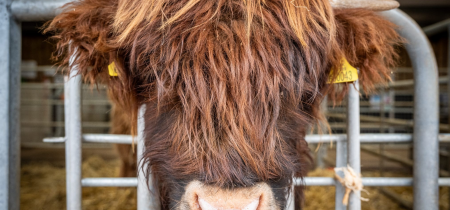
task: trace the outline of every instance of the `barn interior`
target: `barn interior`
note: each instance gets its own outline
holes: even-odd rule
[[[20,201],[21,209],[66,209],[65,168],[65,148],[63,143],[44,143],[42,139],[65,136],[64,117],[64,75],[58,72],[54,62],[51,58],[56,44],[41,32],[44,22],[22,22],[21,101],[20,109],[21,141],[21,172]],[[414,112],[413,75],[412,65],[404,48],[399,48],[400,58],[399,67],[393,70],[393,81],[387,86],[379,87],[377,93],[371,94],[362,93],[360,102],[361,133],[413,133],[412,121]],[[439,73],[440,133],[450,133],[450,0],[398,0],[401,4],[400,8],[417,22],[426,34],[433,48],[439,68]],[[362,176],[375,177],[411,177],[413,165],[412,154],[414,149],[411,143],[361,144],[361,166]],[[111,132],[111,106],[107,96],[106,87],[101,85],[94,87],[82,85],[82,132],[86,134],[103,134]],[[120,176],[120,162],[117,149],[113,144],[84,143],[82,147],[83,162],[82,167],[83,177],[97,177]],[[82,188],[82,207],[87,210],[114,209],[136,209],[136,188],[118,187],[104,187],[100,188]],[[367,210],[378,209],[407,210],[413,208],[413,187],[366,187],[367,194],[363,192],[362,196],[370,200],[362,203],[362,209]],[[310,144],[311,154],[314,158],[314,165],[309,176],[333,177],[336,164],[336,145],[329,142],[323,142],[319,144]],[[334,209],[334,188],[324,187],[307,187],[303,210],[325,210]],[[327,102],[327,115],[333,134],[346,134],[346,106],[344,102],[336,105]],[[439,151],[441,177],[450,177],[450,138],[440,143]],[[450,209],[450,192],[448,187],[440,187],[439,209],[444,210]]]

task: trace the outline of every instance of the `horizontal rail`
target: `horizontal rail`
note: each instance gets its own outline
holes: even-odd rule
[[[36,83],[29,82],[25,83],[22,83],[21,88],[26,89],[55,89],[60,88],[61,90],[64,86],[64,84],[62,83]],[[398,80],[387,84],[388,85],[378,85],[377,88],[383,88],[392,87],[390,88],[400,87],[413,86],[415,81],[411,80]],[[106,85],[101,85],[95,86],[93,87],[92,85],[84,84],[82,88],[85,89],[106,89]],[[440,84],[445,84],[449,81],[447,76],[442,76],[444,77],[439,77],[439,80],[438,80]]]
[[[63,89],[64,87],[64,83],[39,83],[25,82],[27,83],[22,83],[21,86],[22,89]],[[82,87],[83,90],[90,90],[94,89],[99,90],[104,90],[108,87],[105,85],[95,85],[83,84]]]
[[[413,178],[406,177],[400,178],[394,177],[396,178],[388,177],[365,177],[361,179],[364,186],[413,186]],[[294,183],[295,185],[318,186],[334,186],[338,183],[334,178],[328,177],[306,177],[302,179],[300,178],[295,178]],[[439,186],[450,186],[450,178],[439,178],[438,181]]]
[[[42,99],[44,100],[34,99],[22,99],[21,101],[21,105],[64,105],[64,100]],[[109,100],[103,99],[98,99],[94,100],[82,100],[82,105],[94,105],[98,106],[107,105],[111,105],[111,103]]]
[[[33,66],[28,66],[22,65],[21,67],[21,71],[24,72],[47,72],[49,71],[53,73],[59,73],[63,71],[58,71],[58,67],[56,67],[53,65]]]
[[[61,121],[42,121],[44,122],[36,121],[22,121],[21,124],[21,126],[28,127],[65,127],[65,123]],[[107,128],[111,127],[111,123],[109,122],[82,122],[82,127],[84,128],[88,127],[89,128]]]
[[[36,121],[23,121],[22,120],[21,125],[25,127],[65,127],[64,122],[58,121],[46,121],[42,122]],[[108,122],[103,122],[87,121],[82,123],[82,127],[85,128],[110,128],[112,123]],[[378,121],[374,123],[365,123],[360,125],[361,129],[380,129],[380,125]],[[330,128],[334,130],[337,129],[344,129],[347,127],[346,123],[330,123]],[[399,125],[390,125],[390,127],[398,127],[400,128],[407,127],[409,126]]]
[[[409,106],[411,107],[415,104],[411,101],[394,101],[388,105],[395,106]],[[340,103],[337,105],[333,104],[333,102],[330,102],[326,105],[333,111],[338,110],[335,108],[344,108],[346,104],[346,102],[344,101]],[[363,109],[366,106],[371,106],[375,104],[374,103],[369,101],[360,101],[360,104]],[[412,94],[408,94],[411,96],[412,96]],[[375,105],[380,105],[378,104],[380,103],[376,104]],[[340,111],[344,109],[339,110]],[[329,109],[328,111],[330,111]],[[397,91],[396,92],[397,94]]]
[[[85,187],[137,187],[137,180],[136,176],[131,178],[86,178],[82,179],[82,186]],[[408,177],[397,178],[389,177],[365,177],[361,179],[364,186],[412,186],[413,182],[413,179]],[[334,186],[338,183],[334,178],[328,177],[307,177],[303,178],[294,178],[294,185],[319,186]],[[450,178],[439,178],[438,182],[440,186],[450,186]]]
[[[398,67],[394,69],[392,73],[409,73],[413,74],[414,70],[413,68],[409,67]],[[443,67],[439,67],[441,68],[438,68],[439,73],[447,73],[447,68]]]
[[[45,1],[40,0],[34,1],[27,1],[19,0],[21,1],[16,0],[11,3],[11,12],[16,19],[22,21],[42,21],[49,20],[53,18],[63,10],[59,9],[65,4],[71,2],[67,0]]]
[[[413,120],[408,120],[392,118],[388,118],[383,120],[383,123],[386,123],[390,125],[394,125],[411,127],[415,126]],[[381,120],[380,117],[373,116],[362,115],[361,114],[360,119],[362,122],[380,122],[381,124]],[[345,114],[333,113],[328,113],[326,114],[329,118],[330,117],[345,119],[348,117]],[[450,130],[448,124],[439,124],[439,129],[442,130],[446,130],[446,131]]]
[[[383,122],[384,123],[395,125],[407,126],[412,127],[413,125],[413,120],[408,120],[392,118],[384,119]],[[361,121],[374,122],[381,122],[381,118],[376,116],[361,115],[360,117]],[[336,113],[326,113],[327,117],[331,117],[336,118],[345,119],[348,117],[344,114]],[[446,125],[447,127],[449,126],[447,125]]]
[[[402,103],[401,105],[397,105],[398,103],[396,104],[385,104],[385,112],[389,112],[391,111],[395,113],[408,114],[412,114],[414,110],[412,106],[404,108],[405,107],[396,107],[399,106],[408,106],[409,103]],[[369,107],[365,107],[361,106],[360,109],[360,113],[369,114],[378,114],[381,112],[379,102],[377,105],[376,103],[370,104],[367,103]],[[336,113],[336,114],[345,112],[346,110],[345,108],[337,107],[332,108],[330,107],[327,112],[331,114]],[[388,108],[387,106],[392,106]]]
[[[129,178],[86,178],[82,179],[81,183],[83,187],[136,187],[137,185],[137,178],[133,177]]]
[[[398,80],[390,82],[386,85],[378,85],[375,87],[380,88],[386,88],[391,87],[389,88],[403,87],[414,86],[415,83],[414,80],[410,79],[412,80]],[[444,84],[448,83],[448,77],[446,76],[441,76],[443,77],[439,77],[438,80],[439,84]]]
[[[450,25],[450,18],[445,20],[444,20],[426,27],[423,28],[423,30],[427,36],[430,36],[441,32],[447,30]]]
[[[22,21],[41,21],[50,20],[62,11],[60,8],[65,4],[71,2],[70,0],[43,1],[41,0],[34,1],[14,0],[11,5],[11,12],[16,19]],[[450,19],[446,19],[446,20],[439,22],[423,28],[424,32],[429,36],[440,32],[446,30],[448,25],[450,25]]]
[[[361,143],[412,143],[412,134],[360,134]],[[85,134],[82,136],[83,142],[90,143],[103,143],[126,144],[131,144],[133,140],[132,135],[106,134]],[[346,141],[346,134],[337,134],[335,135],[307,135],[305,138],[308,143],[324,143],[342,141]],[[44,138],[43,142],[50,143],[65,143],[65,137],[50,137],[48,138]],[[439,141],[447,143],[450,142],[450,134],[439,134]]]
[[[130,135],[110,134],[83,134],[82,137],[83,142],[90,143],[104,143],[123,144],[131,144],[134,138]],[[51,137],[49,138],[44,138],[43,142],[48,143],[64,143],[66,138],[62,137]]]

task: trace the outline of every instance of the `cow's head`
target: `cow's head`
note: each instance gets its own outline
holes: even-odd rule
[[[130,113],[130,120],[135,120],[138,107],[146,103],[145,123],[145,152],[143,161],[149,165],[159,190],[163,209],[259,209],[284,209],[293,176],[301,177],[305,175],[311,160],[304,136],[308,127],[322,119],[318,105],[327,93],[338,99],[348,86],[327,85],[328,77],[335,77],[339,66],[344,58],[360,70],[360,82],[368,91],[376,83],[388,81],[395,54],[394,47],[400,40],[392,24],[377,15],[372,11],[391,9],[398,6],[395,1],[319,0],[123,0],[82,0],[71,4],[47,26],[49,31],[54,31],[58,42],[57,57],[62,58],[62,66],[72,62],[87,81],[108,83],[114,102]],[[114,61],[118,76],[109,76],[107,66]]]

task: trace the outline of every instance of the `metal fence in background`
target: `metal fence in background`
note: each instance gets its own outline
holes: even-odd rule
[[[367,186],[414,186],[414,209],[438,210],[438,186],[450,186],[450,178],[438,178],[438,146],[439,140],[447,142],[450,138],[446,135],[438,135],[439,129],[438,106],[438,76],[437,67],[433,51],[425,35],[415,22],[399,9],[380,13],[398,26],[400,34],[407,39],[406,48],[413,63],[414,75],[414,117],[413,134],[360,134],[359,95],[357,89],[351,88],[348,99],[347,134],[343,135],[322,136],[312,135],[306,137],[307,141],[311,143],[333,141],[337,143],[336,167],[343,167],[348,164],[358,172],[360,171],[360,143],[401,142],[414,142],[414,178],[363,178],[363,183]],[[20,21],[33,21],[52,18],[66,1],[22,1],[0,0],[0,28],[2,32],[0,36],[0,58],[2,77],[0,77],[0,141],[0,209],[19,210],[20,150],[19,130],[20,60],[20,40],[21,34]],[[81,134],[81,81],[80,76],[72,76],[67,80],[65,88],[65,119],[66,137],[60,138],[46,139],[50,142],[66,142],[67,198],[67,210],[81,210],[81,187],[118,186],[138,186],[138,210],[158,210],[157,194],[148,192],[146,183],[136,178],[81,178],[81,148],[82,142],[111,143],[131,143],[131,137],[123,135],[111,135],[103,134],[97,135]],[[308,177],[303,180],[295,179],[295,184],[330,186],[336,186],[336,209],[341,210],[348,208],[341,204],[344,193],[343,187],[332,178],[316,177]],[[142,119],[144,106],[140,108],[138,126],[138,159],[142,151],[144,123]],[[358,195],[352,193],[348,209],[355,210],[361,210],[361,205]]]

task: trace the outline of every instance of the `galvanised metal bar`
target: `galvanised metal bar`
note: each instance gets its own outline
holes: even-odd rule
[[[66,133],[67,140],[65,144],[66,156],[66,186],[67,206],[67,210],[81,210],[81,143],[81,135],[82,137],[81,128],[81,75],[76,75],[77,71],[76,69],[72,69],[70,75],[65,84],[65,111]]]
[[[412,186],[413,182],[412,183],[412,178],[390,178],[378,177],[376,178],[362,178],[362,182],[364,186]],[[340,183],[333,178],[329,177],[305,177],[304,180],[305,184],[309,186],[332,186]]]
[[[135,187],[139,184],[138,183],[136,176],[131,178],[83,178],[81,182],[83,187]]]
[[[12,2],[11,7],[12,14],[14,15],[15,19],[22,21],[43,21],[51,19],[61,12],[60,7],[67,3],[72,2],[67,0],[45,1],[31,1],[17,0]]]
[[[138,166],[138,173],[137,200],[138,198],[137,209],[140,210],[160,210],[159,197],[157,190],[154,185],[153,180],[152,174],[148,174],[150,178],[147,184],[145,177],[145,172],[147,171],[147,167],[142,160],[143,154],[145,147],[145,133],[144,135],[145,127],[145,114],[146,106],[142,105],[139,110],[138,115],[138,125],[137,148],[137,159],[139,163]]]
[[[336,147],[336,167],[346,167],[347,165],[347,143],[342,141],[338,141]],[[334,185],[336,190],[335,191],[335,210],[346,210],[347,208],[343,203],[342,201],[344,197],[345,193],[345,188],[339,183],[335,183]],[[344,175],[345,174],[339,172],[338,176],[339,175],[343,177]]]
[[[360,134],[360,139],[361,143],[408,143],[412,142],[412,135],[410,134]],[[320,143],[339,142],[343,142],[347,140],[347,135],[345,134],[336,134],[332,135],[307,135],[305,139],[309,143]]]
[[[22,99],[21,102],[24,105],[64,105],[64,101],[57,99]],[[83,100],[82,105],[90,105],[90,106],[94,105],[98,106],[107,105],[111,105],[111,102],[107,100]]]
[[[444,20],[426,27],[423,28],[424,33],[428,36],[429,36],[445,31],[450,25],[450,19],[445,19],[447,20]]]
[[[0,0],[0,45],[2,47],[0,51],[0,71],[1,75],[0,80],[1,87],[0,88],[0,151],[0,209],[19,210],[20,186],[20,135],[19,130],[20,86],[20,62],[21,36],[20,23],[14,20],[11,16],[9,8],[11,4],[11,0]]]
[[[448,107],[447,107],[450,111],[450,19],[448,19],[448,24],[446,28],[447,28],[448,36],[447,54],[448,58],[447,56],[447,101]],[[450,130],[450,112],[449,110],[448,116],[448,120],[447,122]]]
[[[6,46],[1,48],[0,55],[0,71],[2,75],[0,79],[1,88],[0,89],[0,106],[0,124],[1,128],[0,133],[0,209],[9,209],[9,201],[11,197],[9,194],[9,182],[10,158],[10,132],[9,125],[10,127],[9,111],[10,87],[11,89],[9,76],[10,72],[10,51],[9,47],[10,43],[10,32],[9,34],[10,15],[7,8],[10,3],[8,0],[0,0],[0,30],[4,33],[0,33],[0,46]]]
[[[102,143],[121,144],[131,144],[132,142],[133,137],[131,135],[111,134],[83,134],[82,137],[82,141],[88,143]],[[51,137],[49,138],[44,138],[43,142],[48,143],[64,143],[66,138],[62,137]]]
[[[26,82],[24,83],[23,83],[21,88],[26,89],[62,89],[64,86],[64,84],[58,83],[51,83],[49,84]],[[82,87],[82,89],[87,90],[92,90],[92,86],[88,84],[83,84]],[[95,87],[98,90],[106,90],[108,86],[104,85],[99,85]]]
[[[10,41],[9,52],[10,50],[9,59],[9,77],[10,81],[9,86],[9,129],[10,133],[9,142],[9,163],[10,161],[9,170],[9,210],[20,210],[20,135],[20,98],[21,73],[20,69],[21,61],[21,23],[16,20],[10,19]]]
[[[439,166],[438,145],[439,120],[438,109],[438,93],[439,89],[438,84],[438,71],[434,53],[426,36],[419,26],[407,15],[399,10],[393,10],[380,13],[399,27],[399,34],[407,40],[405,47],[409,55],[414,71],[414,83],[415,81],[414,94],[414,157],[415,165],[413,170],[414,176],[414,209],[419,210],[425,209],[430,210],[439,210],[438,196],[439,198],[438,181]]]
[[[347,163],[347,153],[348,155],[347,147],[347,143],[343,141],[348,139],[346,134],[343,134],[336,138],[337,143],[336,144],[336,163],[335,165],[337,168],[342,167],[346,167]],[[337,183],[334,184],[335,188],[335,210],[346,210],[347,208],[343,203],[342,201],[344,197],[345,193],[345,187],[341,185],[343,184]],[[319,140],[321,143],[321,136],[317,135],[313,136],[306,136],[306,141],[310,142],[315,140]],[[343,176],[345,175],[341,172],[338,172],[338,175]],[[328,135],[328,137],[336,137],[333,135]]]
[[[130,178],[83,178],[82,183],[83,187],[135,187],[139,184],[136,177],[132,177]],[[397,186],[413,186],[413,178],[409,177],[372,177],[368,178],[362,178],[362,183],[366,186],[388,186],[392,187]],[[294,179],[294,185],[297,186],[305,185],[308,186],[333,186],[339,183],[333,178],[329,177],[304,177],[303,179],[297,178]],[[450,186],[450,178],[439,178],[438,181],[439,186]],[[342,203],[342,200],[339,201]]]
[[[348,138],[347,145],[348,152],[347,161],[348,165],[358,174],[360,173],[360,116],[360,111],[359,84],[357,79],[354,84],[350,86],[348,94],[347,111],[347,140]],[[352,192],[349,197],[348,210],[361,210],[360,192]]]
[[[388,186],[392,187],[397,186],[413,186],[414,182],[413,183],[413,178],[407,177],[397,177],[393,178],[379,177],[371,177],[369,178],[362,178],[362,182],[364,186]],[[308,186],[333,186],[338,182],[334,178],[328,177],[306,177],[302,179],[298,178],[294,180],[296,185],[304,184]],[[450,186],[450,178],[438,178],[438,186]]]
[[[360,134],[360,142],[363,143],[412,143],[412,134]],[[132,136],[128,135],[110,134],[83,134],[82,137],[83,142],[90,143],[97,143],[132,144]],[[337,134],[333,135],[307,135],[305,138],[308,143],[313,144],[322,143],[341,142],[345,142],[347,138],[346,134]],[[65,143],[65,137],[47,137],[49,138],[44,138],[43,142],[50,143]],[[450,134],[440,134],[438,138],[440,142],[450,142]]]
[[[446,28],[447,28],[448,37],[447,54],[447,92],[447,109],[450,110],[450,19],[448,19],[449,21],[449,23]],[[450,111],[448,114],[448,120],[447,122],[450,130]],[[448,156],[447,159],[448,163],[446,164],[450,164],[450,156]],[[450,193],[448,196],[450,202]],[[449,208],[450,210],[450,205]]]

